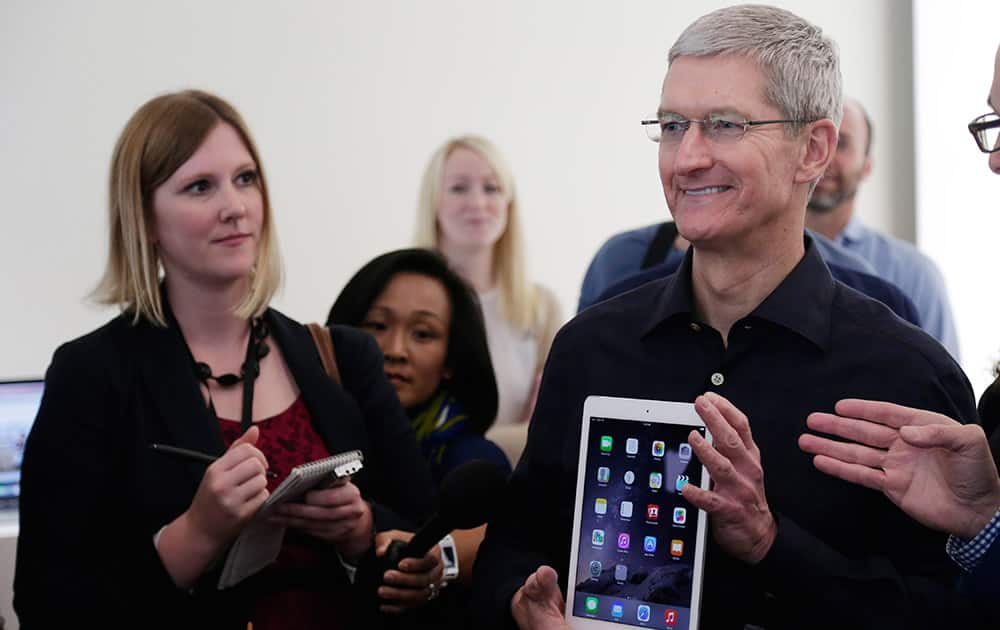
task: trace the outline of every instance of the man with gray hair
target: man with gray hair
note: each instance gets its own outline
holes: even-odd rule
[[[712,12],[687,27],[671,50],[656,121],[650,125],[659,145],[659,167],[664,193],[680,234],[692,244],[677,273],[587,309],[560,331],[549,354],[525,450],[478,553],[470,610],[482,627],[566,628],[563,614],[584,399],[594,395],[692,402],[713,436],[714,447],[693,431],[687,441],[714,481],[711,491],[679,483],[681,498],[662,497],[707,511],[709,531],[701,612],[702,628],[909,628],[937,624],[962,628],[959,607],[950,588],[955,572],[944,551],[944,538],[908,519],[880,494],[819,474],[796,445],[810,411],[829,410],[843,396],[880,399],[930,409],[966,422],[976,418],[972,390],[961,370],[934,339],[897,319],[886,307],[833,280],[804,229],[807,199],[834,155],[842,106],[839,60],[834,45],[817,27],[786,11],[766,6],[735,6]],[[624,591],[647,593],[662,615],[672,596],[649,572],[616,578],[603,596]],[[614,559],[626,565],[644,557],[621,535]],[[610,532],[621,531],[628,515],[611,507],[601,516]],[[604,538],[588,533],[580,555],[596,553]],[[581,601],[568,613],[573,619],[596,617]],[[582,585],[590,578],[585,572],[568,578]],[[637,501],[645,498],[646,489],[632,485]],[[658,536],[677,532],[666,522]],[[653,627],[673,627],[667,619],[658,619]]]

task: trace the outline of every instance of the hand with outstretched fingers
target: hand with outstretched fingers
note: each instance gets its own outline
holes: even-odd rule
[[[835,408],[836,414],[814,413],[807,418],[808,428],[849,441],[845,442],[805,433],[799,439],[800,448],[813,455],[816,468],[829,475],[880,491],[910,516],[926,526],[970,540],[981,531],[1000,507],[1000,481],[987,439],[981,427],[974,424],[963,425],[941,414],[880,401],[846,399],[838,402]]]
[[[695,408],[713,438],[714,446],[694,430],[689,434],[691,448],[708,471],[713,486],[709,491],[688,483],[681,492],[687,500],[710,515],[709,522],[714,539],[727,553],[749,564],[756,564],[766,556],[777,536],[777,524],[769,508],[764,491],[764,476],[759,449],[753,439],[747,417],[727,399],[710,391],[696,399]]]

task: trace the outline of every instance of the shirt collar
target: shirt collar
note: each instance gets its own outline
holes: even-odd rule
[[[832,276],[819,254],[810,237],[805,235],[805,255],[786,277],[764,301],[748,315],[747,319],[756,318],[768,321],[798,334],[823,350],[829,350],[831,330],[831,309],[835,291]],[[643,336],[669,321],[682,318],[687,323],[694,321],[694,310],[691,278],[693,247],[689,249],[679,269],[665,286],[642,332]]]
[[[864,239],[866,234],[866,229],[857,216],[853,216],[842,231],[837,240],[842,243],[853,243]]]
[[[693,248],[689,247],[677,271],[672,274],[664,284],[664,289],[660,294],[643,327],[641,336],[645,336],[661,325],[676,318],[681,318],[685,321],[693,321],[694,315],[691,281],[691,271]]]

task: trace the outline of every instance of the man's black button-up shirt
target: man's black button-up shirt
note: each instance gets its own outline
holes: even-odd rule
[[[695,315],[691,286],[692,255],[690,251],[678,272],[584,311],[558,333],[546,366],[525,452],[511,479],[508,495],[479,552],[473,606],[483,617],[510,621],[510,597],[541,563],[555,567],[565,588],[583,402],[589,394],[689,402],[708,390],[724,395],[746,414],[761,454],[768,503],[778,522],[778,539],[761,564],[748,567],[709,542],[702,606],[703,628],[741,628],[748,623],[774,628],[923,628],[932,620],[955,624],[952,585],[957,571],[944,552],[945,537],[913,522],[879,493],[823,475],[796,445],[809,412],[832,412],[836,401],[846,397],[877,399],[936,411],[966,423],[976,419],[973,392],[961,369],[932,337],[897,318],[888,308],[834,280],[807,237],[805,257],[754,311],[734,324],[727,340]]]

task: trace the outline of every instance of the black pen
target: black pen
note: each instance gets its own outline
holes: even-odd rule
[[[156,443],[149,445],[152,450],[158,452],[208,464],[212,463],[218,459],[218,457],[192,450]],[[265,474],[269,478],[273,478],[277,477],[277,473],[268,469]]]

